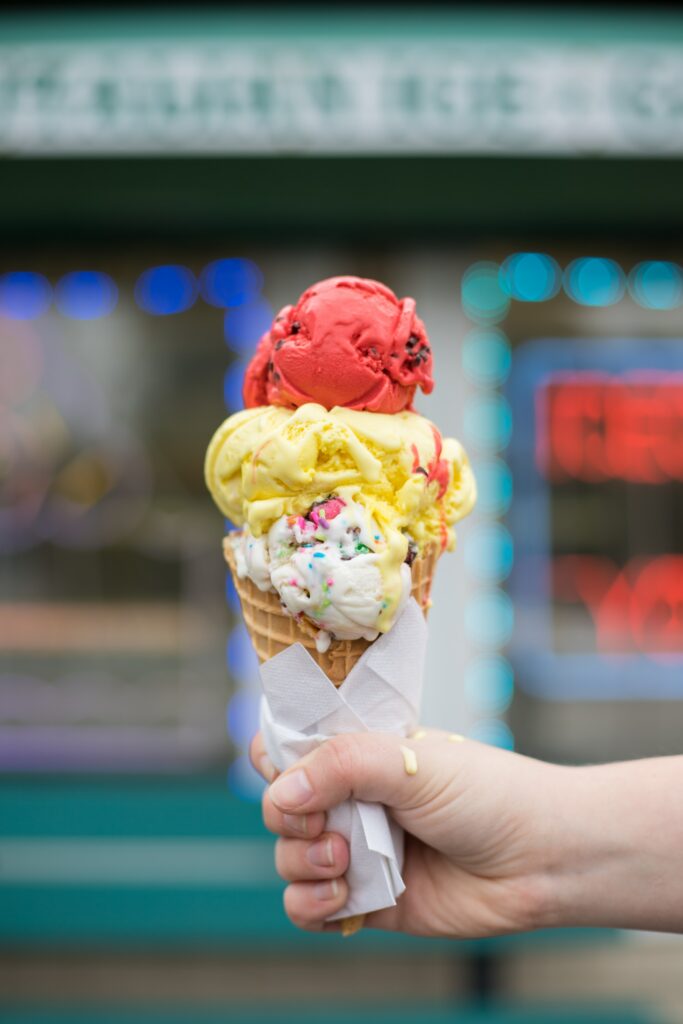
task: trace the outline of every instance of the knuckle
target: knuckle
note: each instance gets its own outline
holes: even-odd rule
[[[330,770],[338,780],[350,785],[362,765],[363,759],[362,747],[357,737],[351,733],[334,737],[327,741],[323,748],[327,757]]]

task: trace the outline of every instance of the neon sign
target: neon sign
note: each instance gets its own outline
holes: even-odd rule
[[[619,479],[636,483],[653,484],[683,479],[683,373],[670,376],[642,372],[621,376],[586,373],[562,375],[540,388],[537,397],[537,421],[545,427],[537,431],[536,458],[540,471],[552,481],[560,482],[570,478],[592,482]]]
[[[507,522],[515,544],[515,564],[508,583],[517,619],[510,652],[520,687],[539,697],[564,700],[683,699],[683,556],[680,527],[683,512],[683,339],[614,339],[580,340],[565,338],[530,342],[515,351],[508,389],[514,425],[513,441],[508,454],[516,491]]]
[[[609,559],[587,555],[556,556],[552,561],[553,581],[552,593],[554,601],[583,604],[590,615],[595,631],[597,650],[604,653],[643,652],[653,654],[683,651],[683,555],[666,555],[649,559],[633,558],[622,569]]]

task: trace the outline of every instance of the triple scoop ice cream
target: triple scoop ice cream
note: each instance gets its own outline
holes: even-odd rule
[[[416,387],[431,391],[431,353],[424,327],[415,315],[413,300],[399,300],[384,285],[355,278],[334,278],[308,289],[294,307],[286,307],[262,340],[245,376],[245,410],[228,418],[214,435],[206,455],[206,480],[217,506],[240,530],[227,539],[239,579],[249,579],[262,592],[275,592],[285,613],[314,629],[317,649],[322,653],[334,642],[362,638],[368,642],[390,629],[411,593],[411,563],[431,550],[454,546],[453,525],[470,511],[475,499],[475,483],[466,455],[458,441],[442,438],[435,425],[410,409]],[[341,368],[350,360],[349,373]]]

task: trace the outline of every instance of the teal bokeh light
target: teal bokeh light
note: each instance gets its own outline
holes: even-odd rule
[[[634,267],[629,276],[629,290],[634,299],[642,306],[649,309],[662,310],[675,309],[683,303],[683,272],[677,264],[666,261],[645,261]]]
[[[462,362],[465,373],[472,382],[483,387],[497,387],[505,381],[511,369],[511,350],[508,338],[502,331],[494,328],[472,330],[466,336],[463,343]]]
[[[493,324],[505,318],[510,305],[510,297],[501,289],[498,264],[491,262],[480,262],[469,267],[463,276],[461,287],[461,298],[463,309],[469,318],[481,324]]]
[[[465,629],[471,641],[482,648],[498,648],[507,643],[511,636],[514,624],[514,610],[510,598],[501,590],[496,589],[472,595],[465,608]]]
[[[482,719],[474,724],[469,731],[470,738],[486,744],[509,750],[514,750],[514,737],[508,725],[503,721],[496,719]]]
[[[488,655],[477,658],[468,665],[465,671],[465,695],[468,705],[476,714],[493,716],[501,714],[510,706],[514,693],[514,675],[510,663],[504,658],[498,655]]]
[[[557,294],[560,289],[562,278],[561,271],[555,260],[543,253],[526,252],[513,254],[505,260],[500,269],[499,276],[501,288],[506,294],[519,301],[530,302],[540,302],[549,300]]]
[[[513,492],[513,483],[511,471],[505,462],[495,458],[484,461],[476,461],[473,466],[477,489],[477,510],[484,515],[499,516],[504,514],[510,506]]]
[[[502,396],[494,394],[472,398],[465,404],[463,419],[465,436],[476,449],[497,452],[505,448],[509,442],[512,430],[512,414],[508,401]]]
[[[623,297],[625,290],[625,280],[622,268],[614,260],[598,257],[583,257],[573,261],[567,268],[564,275],[564,288],[571,299],[581,305],[596,307],[613,305]]]
[[[465,544],[464,559],[467,570],[472,578],[488,583],[496,583],[505,579],[510,573],[513,562],[513,541],[507,529],[500,523],[481,524],[469,533]]]

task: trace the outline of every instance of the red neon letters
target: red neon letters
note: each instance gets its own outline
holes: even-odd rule
[[[587,608],[595,624],[597,650],[606,653],[675,653],[683,650],[683,555],[666,555],[651,559],[634,559],[621,570],[610,559],[592,556],[577,555],[559,557],[553,560],[553,587],[555,599],[561,602],[582,602]]]
[[[555,375],[537,394],[537,464],[540,471],[555,483],[575,479],[594,482],[616,479],[643,484],[656,484],[683,479],[683,374],[642,373],[621,377],[586,373]]]

